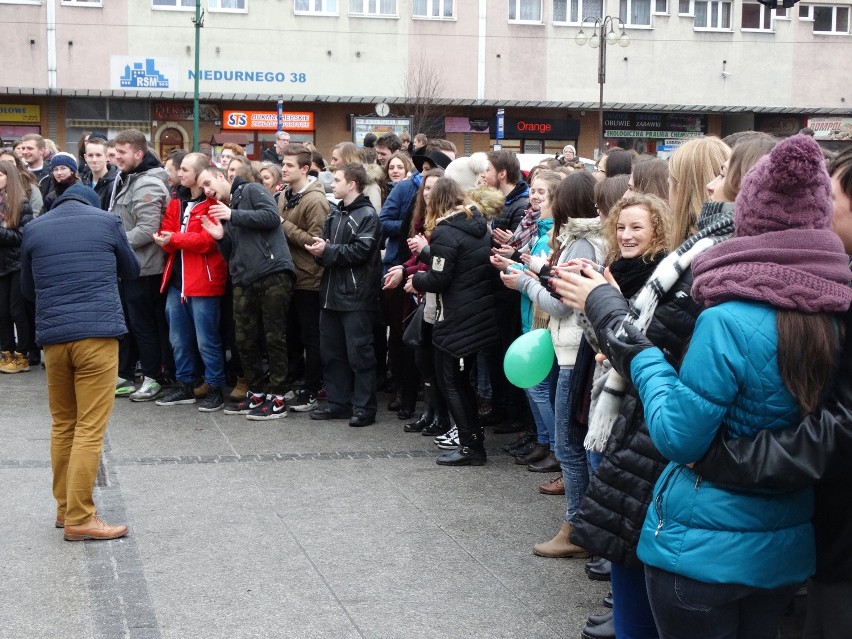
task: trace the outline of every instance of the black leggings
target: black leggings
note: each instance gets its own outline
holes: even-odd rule
[[[16,271],[7,275],[0,276],[0,350],[27,354],[33,346],[33,337],[27,316],[25,303],[20,284],[20,272]],[[15,330],[15,336],[11,330],[13,325]]]
[[[446,401],[450,414],[455,422],[458,429],[460,445],[484,450],[483,430],[479,423],[476,395],[469,378],[472,366],[476,360],[475,354],[462,358],[457,358],[435,347],[434,351],[435,373],[438,386]]]

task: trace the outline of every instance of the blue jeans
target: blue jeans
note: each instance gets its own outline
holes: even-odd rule
[[[571,415],[573,410],[573,399],[570,394],[573,371],[572,367],[560,367],[556,386],[555,423],[555,446],[554,451],[556,458],[560,463],[565,484],[566,510],[565,518],[568,523],[572,522],[578,511],[589,482],[589,463],[586,451],[583,446],[583,433],[570,428]]]
[[[537,435],[537,443],[541,445],[549,445],[552,451],[555,447],[555,424],[554,401],[556,394],[557,368],[554,368],[543,381],[532,387],[525,389],[536,427]]]
[[[477,395],[482,398],[492,399],[492,392],[488,367],[487,357],[484,351],[477,353],[477,368],[476,383]]]
[[[650,566],[645,566],[645,575],[648,594],[661,639],[679,639],[686,636],[692,639],[776,639],[782,614],[798,588],[798,584],[774,589],[766,589],[736,584],[705,583]]]
[[[611,589],[613,597],[613,610],[616,635],[619,639],[658,639],[659,635],[651,609],[646,588],[644,567],[629,568],[613,562],[611,570]],[[691,636],[687,634],[682,639],[686,639]]]
[[[221,297],[187,297],[182,302],[180,292],[175,288],[170,286],[167,293],[166,314],[169,326],[169,337],[174,353],[176,378],[179,382],[190,383],[194,380],[196,353],[200,354],[204,367],[204,380],[212,387],[222,387],[225,383],[223,350],[219,333],[220,305]]]

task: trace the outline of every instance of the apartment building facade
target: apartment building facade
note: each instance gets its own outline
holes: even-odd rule
[[[785,135],[810,125],[825,145],[837,147],[852,141],[852,0],[799,4],[772,9],[752,0],[204,0],[197,73],[195,69],[195,0],[0,0],[0,21],[8,43],[0,73],[0,137],[6,140],[36,130],[70,151],[85,131],[111,132],[131,126],[145,130],[158,152],[192,145],[192,102],[197,78],[200,103],[199,143],[241,142],[255,156],[273,140],[279,121],[294,139],[313,141],[324,154],[339,140],[361,140],[367,130],[429,129],[454,141],[463,152],[486,150],[496,143],[518,151],[551,153],[572,142],[589,158],[599,143],[599,52],[588,40],[612,32],[605,60],[604,135],[608,143],[658,153],[692,135],[754,129]],[[602,34],[596,20],[612,16]]]

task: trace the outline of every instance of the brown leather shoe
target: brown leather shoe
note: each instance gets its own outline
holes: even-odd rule
[[[539,492],[543,494],[552,495],[564,495],[565,493],[564,477],[560,474],[549,481],[544,483],[539,486]]]
[[[550,453],[542,459],[532,463],[528,464],[527,469],[532,472],[549,473],[561,470],[561,465],[555,457],[553,453]]]
[[[69,541],[94,540],[109,540],[122,537],[128,533],[128,526],[111,526],[95,515],[87,522],[83,524],[74,526],[70,525],[65,525],[64,540]]]
[[[58,528],[64,528],[65,524],[65,515],[63,514],[57,514],[55,518],[55,527]]]
[[[591,555],[586,550],[570,542],[571,525],[566,522],[561,525],[560,529],[552,539],[546,542],[540,543],[533,546],[533,551],[535,555],[552,558],[587,558]]]

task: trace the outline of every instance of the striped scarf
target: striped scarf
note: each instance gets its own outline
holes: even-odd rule
[[[522,219],[509,242],[509,245],[517,251],[534,241],[538,234],[538,230],[537,223],[541,215],[540,211],[531,209],[526,210]]]
[[[660,300],[668,293],[692,263],[695,257],[731,236],[734,231],[734,221],[733,204],[709,202],[704,204],[699,219],[697,232],[682,243],[676,250],[665,257],[631,303],[628,313],[615,335],[624,336],[623,324],[627,321],[646,333]],[[604,452],[612,429],[620,410],[627,387],[627,381],[613,369],[608,374],[594,413],[590,416],[588,432],[583,445],[589,450]]]

